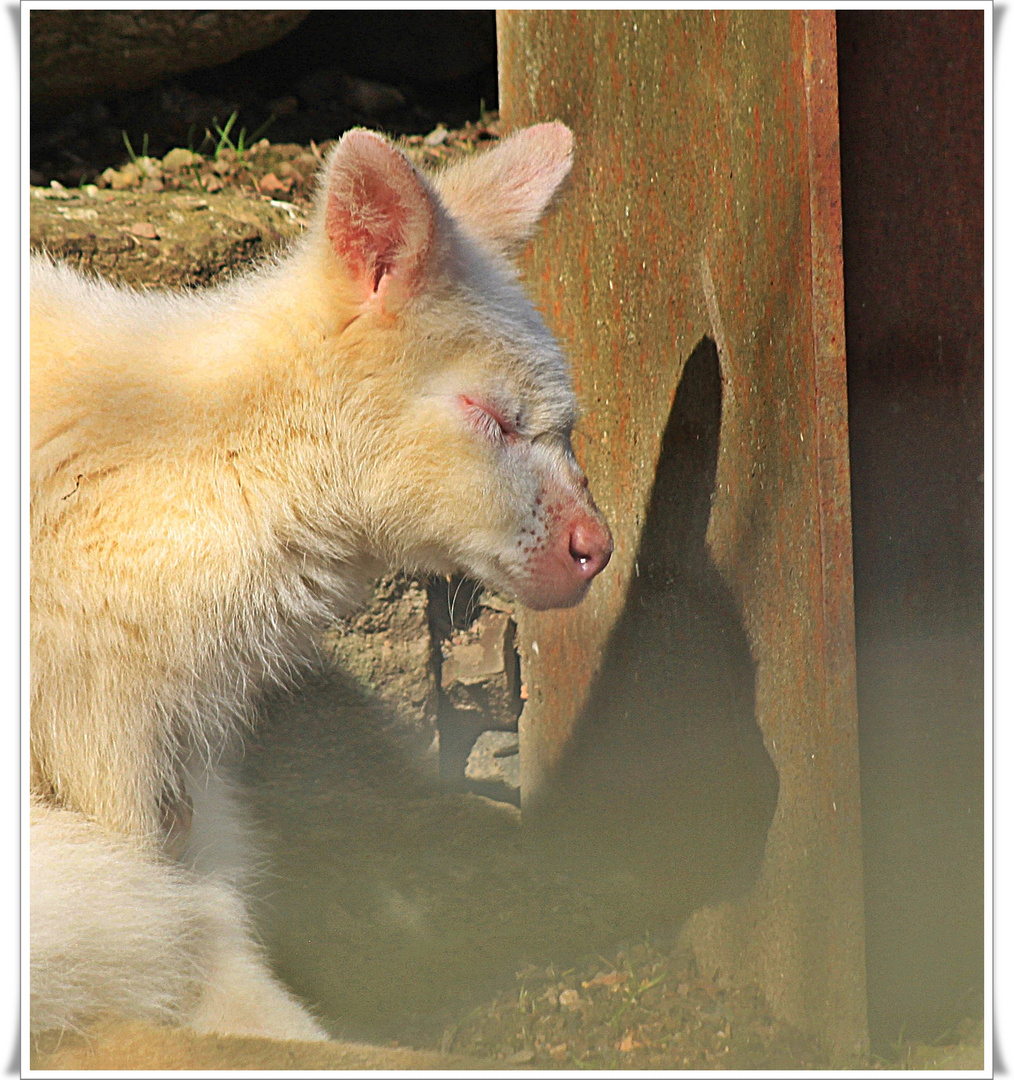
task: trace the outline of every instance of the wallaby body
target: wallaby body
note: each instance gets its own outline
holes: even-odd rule
[[[576,604],[610,556],[612,539],[569,448],[575,403],[563,357],[505,260],[525,240],[571,166],[571,134],[559,123],[533,127],[430,181],[379,135],[348,132],[324,166],[313,223],[292,253],[244,279],[202,294],[142,294],[89,279],[42,259],[33,260],[31,287],[31,512],[32,1020],[34,1029],[78,1026],[106,1011],[208,1031],[292,1038],[325,1037],[317,1022],[270,974],[248,931],[241,896],[248,861],[240,815],[212,765],[269,683],[288,682],[309,659],[322,626],[363,599],[376,575],[393,568],[445,573],[463,570],[537,608]]]

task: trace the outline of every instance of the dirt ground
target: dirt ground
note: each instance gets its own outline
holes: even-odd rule
[[[456,1053],[474,1059],[545,1068],[820,1068],[820,1050],[773,1017],[755,990],[728,985],[717,972],[700,972],[678,936],[676,889],[667,892],[649,853],[618,870],[608,852],[562,865],[553,853],[572,825],[560,820],[551,830],[523,823],[517,808],[473,795],[442,790],[406,763],[380,733],[371,710],[331,681],[290,700],[276,701],[243,760],[244,785],[263,828],[271,872],[264,884],[261,926],[280,972],[318,1011],[336,1037]]]
[[[262,933],[281,974],[315,1009],[336,1037],[463,1055],[502,1067],[550,1069],[818,1069],[826,1065],[819,1048],[773,1017],[756,988],[729,985],[720,972],[700,970],[678,936],[685,910],[649,852],[612,866],[609,853],[562,868],[547,854],[566,842],[568,821],[560,821],[549,845],[544,831],[523,825],[516,807],[445,789],[401,760],[397,748],[380,736],[377,706],[338,677],[319,684],[299,698],[274,701],[241,766],[254,814],[263,824],[266,869],[259,899]],[[200,285],[220,279],[299,233],[310,203],[314,172],[328,146],[240,142],[234,130],[195,149],[176,147],[157,159],[138,148],[69,188],[42,172],[33,191],[32,243],[85,268],[138,284]],[[942,1033],[936,1046],[899,1042],[867,1064],[874,1068],[982,1068],[983,1026],[970,1021]],[[500,135],[497,116],[490,113],[458,130],[436,129],[403,139],[408,154],[425,166],[477,151]]]

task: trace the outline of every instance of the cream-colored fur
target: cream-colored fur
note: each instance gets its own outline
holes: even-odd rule
[[[571,134],[557,123],[524,130],[484,156],[427,180],[389,143],[365,130],[346,134],[326,164],[312,227],[289,255],[227,286],[198,294],[142,294],[90,279],[41,258],[33,260],[31,284],[31,504],[32,1026],[73,1028],[104,1012],[230,1034],[319,1039],[324,1032],[269,972],[248,928],[241,897],[246,863],[243,818],[214,766],[246,723],[264,686],[290,682],[310,659],[321,627],[362,600],[374,576],[390,568],[468,572],[538,608],[575,604],[610,556],[611,540],[569,448],[575,405],[563,357],[503,257],[526,238],[570,168]]]

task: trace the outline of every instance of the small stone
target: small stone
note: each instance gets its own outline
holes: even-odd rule
[[[137,165],[131,162],[119,170],[107,169],[103,174],[103,178],[108,178],[109,186],[116,190],[125,190],[138,186],[141,179],[141,172]]]
[[[57,207],[58,210],[64,218],[68,220],[85,221],[99,220],[99,211],[93,208],[77,208]]]
[[[465,770],[466,779],[476,781],[501,783],[514,790],[520,790],[520,767],[519,738],[516,732],[491,730],[483,732],[478,738],[469,754]]]
[[[199,163],[198,156],[188,149],[176,147],[170,150],[162,160],[162,167],[165,172],[178,172],[184,169],[188,169]]]
[[[149,222],[136,222],[130,226],[128,231],[132,234],[136,236],[148,239],[156,240],[160,238],[155,226]]]
[[[591,988],[599,986],[607,986],[612,992],[618,990],[621,985],[627,981],[628,977],[627,973],[622,971],[615,970],[608,973],[599,973],[590,979],[582,982],[582,987],[586,988]]]
[[[158,159],[145,156],[137,159],[135,165],[139,172],[142,179],[160,179],[162,176],[162,164]]]
[[[509,616],[496,612],[486,611],[475,621],[473,641],[455,645],[442,665],[441,680],[444,690],[456,681],[466,685],[473,685],[504,673],[506,661],[505,653],[508,647],[513,645],[513,626]]]
[[[269,172],[258,181],[258,189],[262,194],[272,196],[289,192],[293,185],[292,177],[282,180],[273,172]]]
[[[438,125],[433,131],[424,137],[423,144],[428,147],[436,147],[442,145],[447,139],[449,132],[443,125]]]
[[[572,1010],[580,1009],[580,996],[578,991],[574,989],[566,989],[559,994],[559,1000],[560,1006]]]

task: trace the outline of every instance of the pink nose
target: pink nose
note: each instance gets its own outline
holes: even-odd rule
[[[569,551],[577,572],[584,580],[589,581],[604,569],[610,559],[613,549],[613,544],[609,528],[604,522],[589,517],[576,523],[571,530],[569,541]]]

